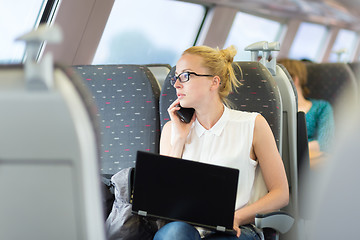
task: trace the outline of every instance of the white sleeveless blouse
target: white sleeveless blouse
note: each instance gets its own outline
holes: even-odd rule
[[[207,130],[196,120],[193,125],[186,142],[182,158],[195,161],[239,169],[240,171],[237,193],[236,205],[235,210],[240,209],[248,203],[251,193],[254,181],[255,173],[257,162],[250,158],[250,152],[253,140],[253,135],[256,117],[258,113],[243,112],[234,110],[224,107],[224,112],[220,119],[211,129]]]

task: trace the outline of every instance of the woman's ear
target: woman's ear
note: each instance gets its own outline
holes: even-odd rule
[[[219,76],[214,76],[212,80],[213,82],[212,83],[212,87],[219,88],[221,84],[221,80]]]

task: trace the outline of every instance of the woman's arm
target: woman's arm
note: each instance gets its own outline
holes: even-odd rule
[[[238,226],[254,222],[255,216],[258,213],[266,213],[278,210],[288,204],[289,198],[289,187],[283,163],[277,148],[273,134],[265,118],[258,114],[255,121],[255,125],[252,150],[251,155],[257,159],[268,190],[269,191],[266,195],[255,202],[240,209],[235,212],[235,217],[234,221]]]
[[[335,126],[334,119],[333,110],[329,102],[323,101],[322,100],[320,109],[318,110],[317,119],[318,126],[317,133],[317,140],[319,144],[320,151],[324,152],[328,151],[331,146],[335,133],[335,129],[334,131]]]
[[[327,153],[331,147],[332,142],[334,137],[334,119],[332,107],[329,103],[325,101],[321,101],[316,113],[317,128],[316,131],[317,139],[309,142],[309,148],[310,168],[315,169],[322,166],[326,162],[326,158],[328,157]]]
[[[181,158],[183,151],[183,149],[185,144],[185,140],[184,138],[182,142],[179,138],[179,141],[172,143],[174,144],[171,143],[172,133],[172,122],[170,121],[164,125],[161,135],[160,144],[160,154],[169,156]]]

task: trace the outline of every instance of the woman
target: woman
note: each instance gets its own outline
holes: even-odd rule
[[[260,239],[254,228],[249,224],[253,223],[257,213],[265,213],[277,210],[287,205],[289,197],[288,184],[283,164],[280,156],[271,130],[265,119],[259,113],[251,113],[232,110],[227,107],[229,103],[226,98],[230,92],[240,85],[235,76],[232,66],[233,59],[237,50],[232,46],[223,50],[219,50],[204,46],[195,46],[186,50],[177,62],[175,75],[172,80],[173,85],[176,89],[177,99],[169,106],[168,110],[171,120],[165,124],[162,132],[160,144],[160,154],[218,165],[241,169],[239,177],[239,183],[234,218],[234,228],[237,232],[237,236],[222,235],[218,233],[212,234],[204,239],[255,239]],[[182,222],[173,222],[166,225],[157,232],[154,239],[179,239],[200,239],[200,236],[194,227]],[[266,195],[252,204],[248,204],[253,184],[257,163],[260,167],[268,190]],[[186,124],[178,118],[176,112],[180,109],[179,105],[189,108],[194,108],[195,112],[190,123]]]
[[[287,69],[292,78],[297,91],[298,99],[298,111],[304,111],[306,118],[306,122],[309,146],[310,166],[313,169],[319,167],[324,160],[329,147],[330,146],[334,136],[334,121],[333,110],[329,102],[324,100],[308,98],[309,90],[307,87],[307,69],[305,63],[301,61],[289,59],[283,59],[278,61],[281,64]]]

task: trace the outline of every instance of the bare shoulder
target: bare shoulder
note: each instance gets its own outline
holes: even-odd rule
[[[266,119],[260,114],[259,113],[256,117],[255,122],[255,129],[263,130],[265,128],[269,128],[269,125]]]
[[[270,141],[274,140],[274,136],[270,127],[266,119],[260,114],[256,117],[255,121],[254,134],[254,144],[258,143],[259,142]]]
[[[166,122],[162,129],[161,133],[160,142],[160,154],[167,155],[168,155],[169,151],[170,151],[170,147],[171,131],[171,121],[167,121],[169,122]]]
[[[165,131],[169,131],[167,130],[171,128],[171,120],[167,122],[166,122],[164,126],[163,127],[162,132]]]
[[[162,129],[161,134],[161,141],[165,139],[167,140],[165,141],[167,141],[171,134],[171,125],[172,125],[171,121],[167,121],[169,122],[166,122]]]

